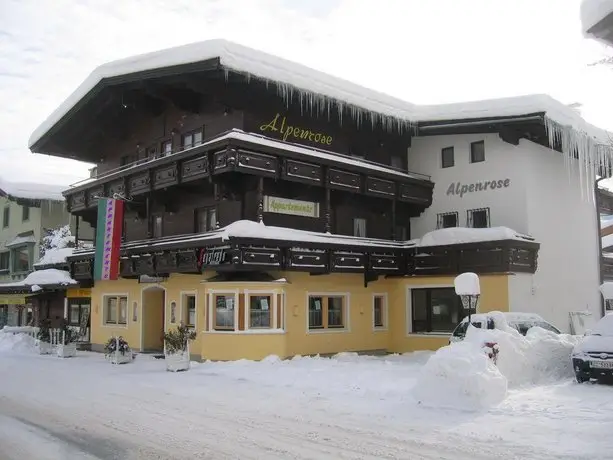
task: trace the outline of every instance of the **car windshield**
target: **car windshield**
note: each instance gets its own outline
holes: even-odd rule
[[[518,322],[511,325],[516,328],[522,335],[526,335],[528,330],[533,327],[540,327],[544,329],[555,333],[560,335],[560,331],[552,325],[544,321],[529,321],[525,322]]]
[[[596,335],[613,337],[613,314],[608,314],[599,320],[594,327],[590,334],[591,335]]]

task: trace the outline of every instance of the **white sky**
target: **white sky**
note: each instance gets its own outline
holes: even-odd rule
[[[587,65],[607,55],[603,46],[581,37],[578,0],[151,0],[0,0],[0,175],[6,178],[67,184],[87,175],[87,164],[30,154],[26,146],[29,135],[75,88],[99,64],[122,57],[211,38],[225,38],[281,56],[415,103],[444,103],[546,92],[564,103],[582,102],[584,118],[599,126],[613,131],[613,90],[613,67]]]

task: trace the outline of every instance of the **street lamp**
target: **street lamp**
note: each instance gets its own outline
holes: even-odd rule
[[[468,323],[471,324],[471,314],[474,308],[475,313],[476,313],[480,296],[480,287],[479,278],[477,274],[471,272],[467,272],[459,275],[455,278],[454,283],[455,291],[458,296],[460,296],[463,307],[468,310]]]

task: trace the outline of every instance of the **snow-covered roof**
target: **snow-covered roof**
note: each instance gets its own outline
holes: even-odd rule
[[[44,255],[40,259],[37,263],[36,262],[33,267],[50,265],[62,264],[67,262],[67,257],[71,256],[74,251],[74,247],[66,247],[62,248],[53,248],[46,250]]]
[[[582,147],[586,140],[581,136],[568,136],[568,128],[603,142],[608,139],[607,133],[585,122],[573,108],[566,106],[546,95],[536,95],[453,104],[418,106],[382,93],[365,88],[350,82],[284,59],[225,40],[218,39],[194,43],[131,57],[104,64],[95,69],[85,80],[32,134],[29,140],[30,149],[37,142],[103,79],[174,66],[199,62],[218,58],[221,66],[228,71],[240,72],[248,76],[276,82],[282,95],[289,97],[296,95],[301,97],[305,105],[313,104],[325,108],[331,101],[350,107],[356,118],[370,117],[386,123],[415,123],[420,121],[447,120],[509,116],[518,116],[535,113],[544,113],[551,123],[548,127],[549,131],[570,142],[567,151],[580,144],[583,151],[594,146]]]
[[[600,222],[601,229],[603,230],[612,226],[613,226],[613,219],[609,218],[611,219],[601,219]]]
[[[78,282],[71,278],[70,274],[68,271],[52,269],[32,271],[26,278],[20,281],[0,284],[0,289],[8,287],[13,288],[29,288],[34,292],[39,291],[46,286],[66,286],[79,284]]]
[[[534,237],[519,233],[507,227],[477,228],[452,227],[432,231],[426,234],[418,241],[417,246],[424,247],[439,246],[455,244],[508,240],[517,240],[521,241],[534,242]]]
[[[613,12],[613,0],[582,0],[580,8],[580,14],[583,33],[592,39],[592,36],[588,32],[591,28],[597,24]]]
[[[41,200],[64,201],[62,191],[69,187],[66,185],[32,183],[19,182],[21,183],[8,181],[0,177],[0,195],[5,195],[14,198]]]
[[[36,239],[34,235],[32,234],[29,234],[25,235],[21,235],[14,238],[14,239],[4,245],[8,248],[22,245],[36,243]]]

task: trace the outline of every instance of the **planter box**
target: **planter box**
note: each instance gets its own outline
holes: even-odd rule
[[[112,353],[106,356],[106,357],[109,361],[112,364],[122,364],[129,363],[133,361],[133,353],[130,349],[124,353]]]
[[[77,347],[76,343],[73,342],[66,345],[58,344],[56,349],[56,353],[58,357],[62,358],[75,357],[76,355]]]
[[[36,345],[37,351],[38,349],[39,354],[43,355],[48,354],[52,354],[53,352],[53,348],[54,348],[51,344],[47,342],[37,341]]]
[[[189,351],[185,351],[183,352],[175,353],[171,354],[169,353],[165,353],[166,370],[172,372],[185,371],[189,370],[190,366],[190,358]]]

